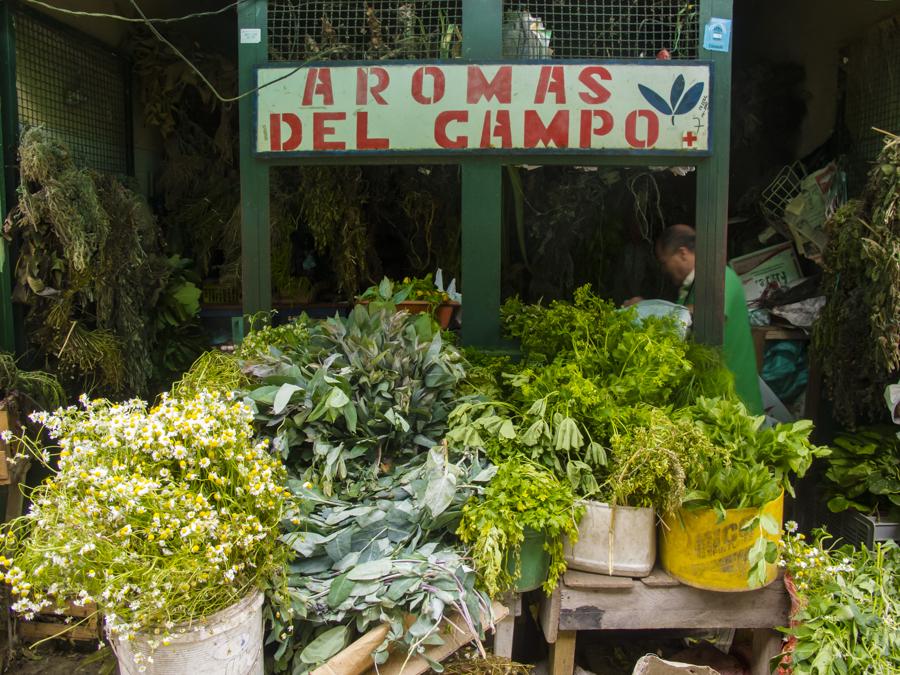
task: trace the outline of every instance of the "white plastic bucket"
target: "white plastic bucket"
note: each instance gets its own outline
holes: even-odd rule
[[[573,547],[567,538],[564,542],[565,561],[570,569],[616,576],[641,577],[650,575],[655,563],[657,542],[656,533],[656,518],[654,509],[618,506],[592,501],[582,501],[586,509],[578,528],[578,541]]]
[[[113,649],[116,654],[121,675],[137,675],[142,672],[147,675],[264,675],[262,606],[263,593],[254,591],[241,601],[217,613],[196,622],[190,627],[176,627],[176,631],[186,631],[170,638],[169,645],[151,649],[148,643],[150,637],[139,634],[132,640],[111,639]],[[145,670],[141,671],[134,654],[141,654]]]

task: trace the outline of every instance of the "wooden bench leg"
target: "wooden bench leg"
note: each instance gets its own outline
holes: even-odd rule
[[[515,624],[516,618],[515,614],[512,610],[509,615],[499,622],[496,626],[494,638],[494,655],[510,659],[512,655]]]
[[[556,642],[550,645],[550,675],[573,675],[575,664],[576,631],[559,631],[557,637]]]
[[[753,631],[752,650],[751,675],[771,675],[772,671],[770,663],[771,659],[781,653],[783,649],[782,635],[776,631],[769,629],[757,629]]]

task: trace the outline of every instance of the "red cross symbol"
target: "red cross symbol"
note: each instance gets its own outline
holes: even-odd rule
[[[699,140],[699,139],[692,131],[688,131],[682,138],[684,145],[688,147],[688,148],[692,148],[695,142]]]

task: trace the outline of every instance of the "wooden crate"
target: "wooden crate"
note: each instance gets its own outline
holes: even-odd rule
[[[18,620],[18,638],[27,643],[31,643],[41,640],[58,636],[63,639],[82,641],[92,641],[100,639],[102,626],[96,605],[91,604],[81,607],[71,604],[64,614],[40,614],[30,621]],[[68,624],[64,623],[66,617],[72,617],[72,621]]]

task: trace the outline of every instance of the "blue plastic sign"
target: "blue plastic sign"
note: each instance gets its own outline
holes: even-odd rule
[[[732,21],[731,19],[711,18],[705,28],[703,46],[706,50],[724,52],[728,52],[730,48]]]

